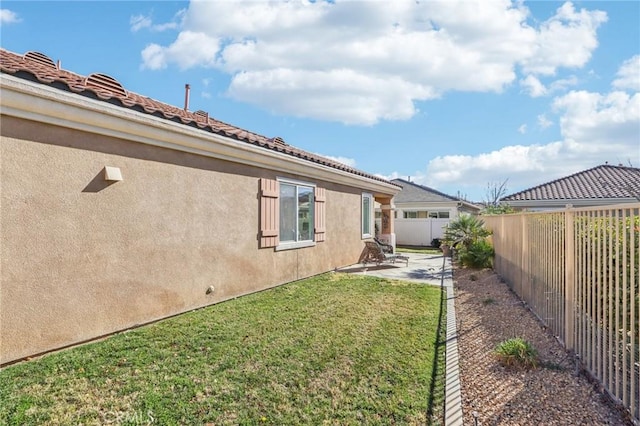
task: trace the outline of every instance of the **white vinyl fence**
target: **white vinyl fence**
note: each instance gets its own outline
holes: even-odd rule
[[[399,218],[394,220],[394,229],[396,237],[396,245],[423,246],[429,246],[434,238],[442,238],[444,234],[444,228],[450,221],[450,219],[437,219],[433,218],[427,219],[407,219]]]

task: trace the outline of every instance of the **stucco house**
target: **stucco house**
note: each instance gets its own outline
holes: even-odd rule
[[[576,207],[585,207],[640,202],[640,168],[604,164],[526,189],[522,191],[503,197],[501,201],[508,204],[516,210],[526,210],[533,211],[562,209],[569,205]]]
[[[112,77],[99,73],[82,76],[63,69],[49,57],[36,51],[19,54],[0,49],[0,206],[0,365],[222,301],[355,263],[364,247],[363,240],[374,235],[374,202],[390,212],[393,196],[402,188],[384,179],[291,146],[278,137],[266,137],[217,120],[202,111],[168,105],[130,91]],[[393,220],[380,231],[393,235]]]
[[[444,234],[444,228],[451,220],[455,220],[462,214],[470,214],[477,215],[481,207],[456,197],[451,196],[426,186],[421,185],[402,179],[395,179],[391,182],[402,187],[401,192],[396,195],[394,199],[395,210],[394,217],[395,243],[400,245],[423,246],[429,246],[434,238],[441,238]]]

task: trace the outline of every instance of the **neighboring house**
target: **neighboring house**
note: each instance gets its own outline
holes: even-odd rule
[[[402,187],[402,191],[394,197],[395,211],[395,218],[394,225],[396,244],[422,246],[431,245],[433,239],[442,237],[444,233],[444,227],[451,221],[463,214],[478,214],[481,208],[473,204],[452,196],[443,193],[431,188],[413,183],[402,179],[395,179],[390,181]]]
[[[0,364],[78,343],[152,321],[352,264],[357,261],[367,239],[374,235],[374,202],[390,211],[393,197],[401,188],[389,181],[289,145],[279,138],[268,138],[216,120],[204,112],[174,107],[128,91],[116,79],[100,73],[84,77],[62,69],[50,58],[36,51],[21,55],[0,49],[0,178],[1,232],[0,271]],[[392,220],[381,232],[393,235]]]
[[[504,197],[500,200],[517,210],[527,210],[534,211],[539,210],[562,209],[569,205],[576,207],[582,207],[608,205],[640,202],[640,168],[609,165],[605,164],[558,179]]]

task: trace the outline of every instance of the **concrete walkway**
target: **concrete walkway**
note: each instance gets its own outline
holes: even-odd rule
[[[374,264],[358,264],[339,269],[338,272],[343,272],[375,276],[390,279],[418,282],[430,285],[441,286],[446,290],[447,313],[446,328],[446,354],[445,417],[445,426],[458,426],[463,424],[462,405],[460,390],[457,336],[451,258],[440,255],[408,253],[401,253],[409,257],[408,267],[404,262],[392,263],[385,263],[378,266]]]

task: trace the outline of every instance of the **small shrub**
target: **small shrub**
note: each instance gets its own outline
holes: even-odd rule
[[[495,252],[491,244],[485,240],[479,240],[474,242],[467,248],[463,248],[459,251],[458,258],[462,266],[473,268],[491,268]]]
[[[547,369],[555,371],[562,371],[566,370],[566,368],[560,364],[553,362],[545,362],[541,363],[541,366]]]
[[[482,215],[495,215],[508,214],[515,213],[515,209],[507,204],[502,203],[495,205],[489,205],[484,208],[481,212]]]
[[[431,247],[438,248],[440,248],[441,244],[442,244],[441,239],[437,238],[433,238],[431,243]]]
[[[535,368],[538,364],[538,356],[537,352],[529,342],[521,338],[513,338],[504,341],[497,345],[494,352],[502,364],[509,367]]]
[[[494,302],[496,301],[492,298],[486,298],[482,300],[482,304],[485,306],[496,303]]]
[[[471,274],[469,277],[469,280],[472,281],[477,281],[478,278],[477,277],[475,274]]]

